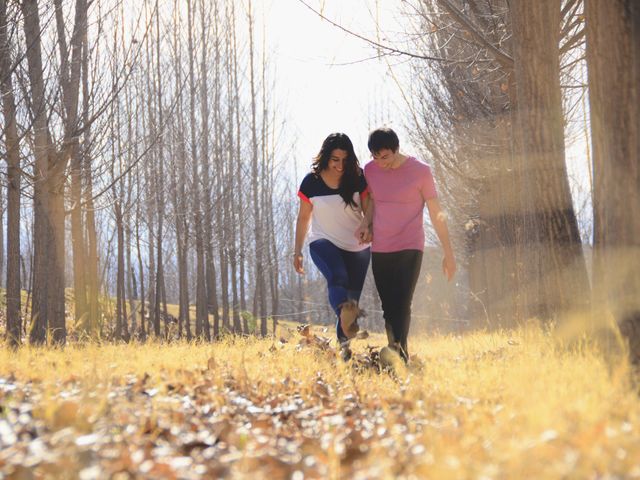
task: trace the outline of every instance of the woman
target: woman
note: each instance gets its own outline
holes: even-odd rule
[[[312,172],[305,176],[298,192],[300,204],[296,227],[294,258],[294,269],[300,274],[304,274],[302,248],[309,230],[309,250],[312,259],[327,281],[330,304],[337,315],[336,330],[342,358],[346,360],[351,358],[349,342],[358,332],[357,318],[360,312],[357,305],[363,286],[370,259],[370,245],[360,243],[354,233],[361,223],[367,199],[367,185],[349,137],[343,133],[333,133],[326,138],[312,165]]]

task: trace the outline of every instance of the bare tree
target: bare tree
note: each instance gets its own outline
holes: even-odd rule
[[[52,156],[45,98],[45,90],[40,37],[40,19],[37,2],[33,0],[25,0],[21,5],[24,21],[25,40],[28,46],[26,53],[31,91],[31,105],[34,129],[34,232],[33,292],[32,301],[32,326],[29,339],[33,343],[45,343],[47,328],[59,326],[59,321],[54,320],[50,303],[49,289],[50,279],[60,283],[59,272],[52,271],[50,277],[50,269],[55,269],[61,266],[48,260],[56,255],[56,244],[53,235],[53,216],[50,212],[50,196],[48,187],[50,158]],[[56,338],[61,338],[58,332]]]
[[[254,317],[260,319],[260,335],[267,336],[266,299],[266,290],[263,259],[265,247],[262,234],[263,222],[262,213],[261,190],[262,180],[259,159],[260,148],[258,142],[257,95],[256,91],[257,81],[255,73],[255,64],[254,18],[252,12],[252,0],[248,4],[249,46],[250,91],[251,113],[251,168],[252,174],[251,181],[252,185],[255,259],[255,279],[253,311]]]
[[[22,321],[21,314],[20,250],[20,191],[21,181],[19,136],[17,126],[17,110],[13,87],[11,67],[11,47],[9,25],[6,0],[0,0],[0,94],[2,98],[2,107],[4,119],[4,138],[6,150],[8,191],[7,198],[7,266],[6,303],[7,337],[11,346],[18,346],[21,342]]]

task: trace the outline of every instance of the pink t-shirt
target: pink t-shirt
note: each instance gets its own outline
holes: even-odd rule
[[[372,160],[364,166],[365,177],[374,200],[373,235],[372,252],[394,252],[404,250],[424,250],[425,236],[423,226],[423,211],[426,200],[436,198],[437,194],[433,177],[429,166],[413,157],[408,157],[397,169],[383,169]]]

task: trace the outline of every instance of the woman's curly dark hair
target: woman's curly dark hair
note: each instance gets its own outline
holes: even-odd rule
[[[331,133],[324,141],[318,154],[314,159],[312,166],[312,170],[315,175],[319,177],[320,172],[328,168],[329,160],[334,149],[344,150],[347,154],[344,164],[344,170],[339,184],[338,191],[345,204],[354,207],[358,207],[353,198],[354,193],[358,190],[359,184],[359,178],[362,174],[358,159],[355,153],[352,142],[346,134],[342,133]]]

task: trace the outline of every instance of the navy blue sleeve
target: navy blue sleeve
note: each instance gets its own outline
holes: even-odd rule
[[[308,173],[304,178],[302,182],[298,191],[298,197],[307,202],[311,204],[310,199],[314,194],[314,177],[312,173]]]

